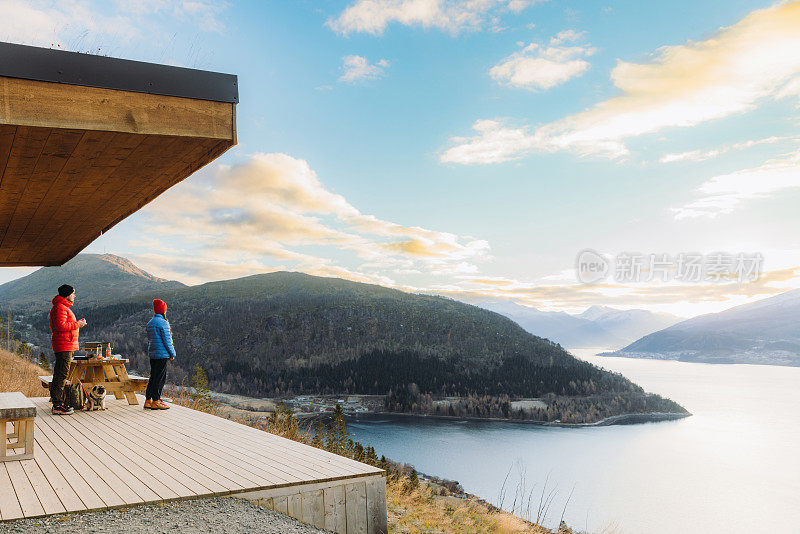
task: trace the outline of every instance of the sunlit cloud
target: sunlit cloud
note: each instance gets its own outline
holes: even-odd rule
[[[199,279],[220,279],[231,273],[251,273],[275,269],[275,262],[286,268],[299,269],[308,272],[339,272],[353,279],[358,272],[374,282],[383,275],[366,273],[363,266],[376,266],[409,269],[424,267],[426,272],[455,268],[487,257],[489,246],[487,241],[419,227],[402,225],[363,213],[344,198],[326,188],[307,162],[282,154],[255,154],[242,164],[220,167],[212,177],[183,184],[167,192],[144,210],[148,218],[148,239],[184,243],[185,250],[173,250],[181,262],[161,259],[171,265],[203,265],[183,274]],[[346,264],[331,259],[344,255]]]
[[[794,88],[800,67],[800,54],[792,52],[800,48],[800,2],[795,1],[752,12],[732,26],[720,29],[709,39],[662,47],[654,52],[651,61],[640,63],[619,61],[611,73],[611,79],[621,94],[602,102],[587,110],[535,128],[528,126],[514,127],[500,121],[476,121],[473,127],[477,132],[477,136],[451,139],[452,146],[441,154],[441,161],[465,164],[496,163],[518,158],[535,151],[551,151],[568,150],[581,155],[621,158],[629,154],[625,139],[673,127],[690,127],[709,121],[753,110],[766,100],[786,97],[789,85]]]
[[[713,177],[696,189],[697,198],[681,206],[672,209],[676,219],[705,217],[712,218],[732,212],[748,200],[767,198],[783,190],[800,188],[800,150],[786,156],[769,161],[760,166]]]
[[[383,77],[386,69],[389,65],[388,60],[382,59],[371,65],[365,57],[356,55],[349,55],[342,58],[342,74],[338,80],[351,83],[355,82],[376,79]]]
[[[471,303],[484,302],[490,300],[507,300],[545,311],[565,311],[571,313],[580,312],[592,305],[611,306],[624,309],[646,308],[652,311],[662,311],[686,317],[702,313],[718,312],[733,306],[772,296],[790,289],[800,288],[800,266],[763,272],[757,281],[748,283],[669,283],[623,284],[611,282],[598,284],[583,284],[565,281],[558,283],[528,282],[502,278],[495,278],[480,276],[463,277],[459,282],[430,287],[425,291],[448,296]]]
[[[564,83],[573,78],[581,75],[590,68],[589,62],[583,59],[594,54],[595,49],[587,45],[565,44],[581,40],[583,35],[573,30],[564,30],[551,39],[549,44],[531,43],[525,46],[519,51],[512,54],[490,69],[490,74],[493,79],[507,86],[537,90],[545,90]]]
[[[434,28],[454,34],[464,31],[473,31],[498,25],[500,16],[505,13],[517,13],[534,4],[535,0],[356,0],[337,16],[328,20],[326,24],[336,32],[345,35],[356,33],[382,34],[390,24],[395,23],[407,26],[419,26],[425,28]]]

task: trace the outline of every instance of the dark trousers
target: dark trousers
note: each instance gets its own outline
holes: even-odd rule
[[[168,358],[162,358],[160,359],[150,359],[151,372],[146,391],[146,398],[152,400],[156,401],[161,399],[161,395],[166,379],[166,367],[169,360]]]
[[[73,353],[72,351],[66,351],[64,352],[55,352],[55,358],[53,378],[51,383],[50,392],[52,402],[55,407],[64,403],[64,385],[69,371]]]

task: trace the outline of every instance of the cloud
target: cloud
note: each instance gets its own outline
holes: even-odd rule
[[[800,76],[794,78],[784,85],[778,93],[776,98],[782,99],[789,98],[793,98],[797,100],[796,106],[800,108]]]
[[[16,0],[0,0],[0,39],[10,42],[93,53],[109,53],[109,49],[139,39],[152,39],[155,32],[161,30],[165,18],[181,20],[193,25],[204,31],[222,32],[225,27],[220,15],[229,7],[226,1],[198,0],[150,0],[102,2],[98,0],[74,0],[61,2],[41,0],[28,1]],[[109,4],[115,8],[113,14],[106,14]]]
[[[328,20],[326,24],[337,33],[344,35],[356,33],[382,34],[390,23],[397,23],[407,26],[420,26],[424,28],[433,28],[456,34],[465,30],[476,31],[488,25],[495,27],[499,24],[499,16],[504,12],[518,13],[536,2],[534,0],[356,0],[336,17]]]
[[[73,48],[86,46],[85,39],[80,39],[81,33],[96,36],[109,36],[113,34],[117,39],[128,40],[140,32],[125,16],[109,17],[95,11],[90,1],[59,2],[31,2],[16,0],[0,0],[0,12],[4,13],[0,20],[0,38],[4,41],[47,47]]]
[[[520,158],[536,146],[535,138],[530,134],[530,127],[508,128],[502,121],[486,120],[479,120],[474,123],[473,128],[479,135],[469,138],[458,137],[450,139],[455,145],[447,150],[439,157],[442,162],[450,162],[464,164],[486,164],[497,163]]]
[[[532,43],[526,46],[521,50],[512,54],[490,69],[490,74],[496,81],[512,87],[545,90],[564,83],[570,79],[581,75],[590,68],[590,64],[584,58],[592,55],[596,50],[589,46],[564,46],[564,42],[573,42],[582,38],[582,34],[571,30],[565,30],[552,38],[549,45],[544,45],[537,43]]]
[[[721,150],[715,149],[710,151],[695,150],[678,153],[669,153],[659,158],[659,163],[669,163],[685,161],[704,161],[710,159],[715,158],[721,154]]]
[[[385,59],[380,60],[374,64],[370,64],[365,57],[356,55],[349,55],[342,58],[343,63],[342,68],[343,73],[338,80],[352,83],[360,81],[382,78],[385,74],[385,69],[389,67],[389,62]]]
[[[701,217],[714,218],[720,215],[731,213],[745,201],[768,197],[780,191],[800,187],[800,150],[786,156],[769,161],[760,166],[713,177],[701,185],[697,190],[700,196],[694,200],[682,206],[672,209],[676,219],[695,218]]]
[[[772,136],[767,138],[752,140],[736,143],[705,151],[701,150],[695,150],[676,153],[669,153],[659,158],[659,163],[669,163],[685,161],[703,161],[715,158],[730,151],[737,151],[765,144],[771,144],[792,139],[789,137]]]
[[[462,277],[460,283],[429,287],[425,292],[445,295],[472,303],[501,299],[511,301],[541,310],[579,312],[592,305],[599,305],[664,311],[684,316],[715,312],[800,287],[800,266],[763,272],[757,281],[746,283],[730,282],[724,283],[672,284],[637,284],[627,285],[610,282],[590,285],[574,283],[548,284],[525,282],[511,279],[478,275]]]
[[[672,127],[686,127],[752,110],[766,100],[785,97],[800,70],[800,55],[794,52],[800,48],[800,0],[752,12],[732,26],[720,29],[709,39],[659,48],[649,61],[641,63],[619,61],[611,73],[611,79],[621,94],[599,103],[592,108],[534,129],[528,126],[516,129],[496,120],[491,129],[480,129],[478,120],[473,127],[480,135],[468,138],[452,138],[453,145],[439,156],[442,161],[466,164],[495,163],[521,157],[533,151],[551,151],[568,150],[578,154],[620,158],[630,153],[623,140]],[[509,138],[508,142],[498,145],[500,138]]]
[[[203,269],[184,272],[184,276],[217,280],[233,272],[262,272],[275,269],[276,261],[283,268],[299,269],[309,272],[328,272],[357,273],[374,281],[383,274],[368,272],[390,268],[440,270],[486,258],[490,247],[486,241],[415,226],[406,226],[363,213],[341,196],[327,189],[307,162],[282,154],[255,154],[239,165],[218,167],[216,174],[171,189],[143,210],[148,219],[147,234],[163,243],[182,243],[182,248],[173,250],[177,260],[170,262],[172,271],[180,265],[204,265]]]

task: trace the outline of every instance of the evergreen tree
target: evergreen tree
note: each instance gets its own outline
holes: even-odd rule
[[[328,428],[326,444],[326,449],[337,454],[342,454],[346,451],[347,437],[347,433],[346,422],[343,410],[339,404],[337,403],[333,413],[333,418]]]
[[[200,366],[196,365],[192,376],[190,382],[193,389],[191,396],[192,401],[196,409],[203,411],[212,411],[213,407],[213,402],[211,398],[208,379],[204,369]]]
[[[327,429],[324,423],[318,420],[314,425],[315,429],[315,434],[313,438],[311,444],[315,447],[323,449],[325,445],[325,436]]]

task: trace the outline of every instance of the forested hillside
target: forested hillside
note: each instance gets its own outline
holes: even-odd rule
[[[620,375],[609,373],[574,357],[556,344],[525,332],[518,324],[496,313],[441,297],[411,294],[378,286],[288,272],[278,272],[160,292],[158,296],[167,302],[178,356],[172,377],[180,381],[198,364],[205,368],[214,390],[261,397],[308,393],[348,393],[393,394],[394,398],[421,395],[538,397],[549,394],[561,396],[592,396],[615,395],[642,397],[643,390]],[[134,369],[147,370],[144,326],[152,314],[149,294],[110,305],[75,310],[90,322],[81,338],[111,340],[116,351],[130,358]],[[661,411],[675,410],[677,406],[662,399]],[[47,325],[43,316],[36,328],[45,332]]]

